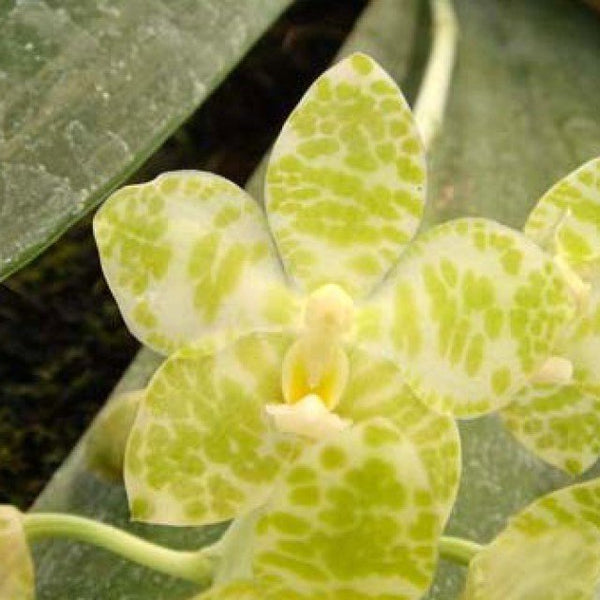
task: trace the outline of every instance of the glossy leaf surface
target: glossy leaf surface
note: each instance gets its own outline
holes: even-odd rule
[[[237,334],[253,329],[288,326],[300,316],[300,311],[288,289],[262,213],[258,206],[245,192],[229,181],[213,174],[193,171],[167,173],[146,184],[126,187],[113,194],[94,217],[94,229],[104,272],[130,330],[143,342],[159,352],[169,354],[186,343],[230,333]]]
[[[272,229],[287,271],[305,291],[311,291],[323,284],[336,283],[353,296],[365,296],[397,260],[401,250],[413,236],[419,224],[425,198],[425,169],[424,154],[410,109],[396,84],[372,58],[357,53],[342,61],[318,78],[289,117],[272,151],[266,177],[266,207]]]
[[[47,246],[116,187],[124,182],[212,91],[258,37],[290,2],[286,0],[217,0],[202,2],[147,0],[81,2],[68,0],[59,4],[48,2],[3,2],[0,8],[1,37],[0,47],[0,279],[13,272]]]
[[[458,219],[436,227],[423,235],[408,248],[392,275],[359,314],[358,340],[374,352],[382,352],[400,365],[410,386],[428,407],[460,416],[473,416],[494,410],[506,404],[552,353],[555,342],[573,313],[572,301],[566,286],[552,261],[524,236],[495,222],[482,219]]]
[[[289,336],[272,334],[254,334],[241,339],[215,355],[186,347],[168,359],[151,381],[139,410],[128,444],[125,462],[125,480],[133,519],[142,521],[175,525],[198,525],[226,520],[250,510],[263,501],[280,469],[292,449],[292,445],[271,429],[264,407],[267,402],[282,402],[281,367],[283,354],[290,344]]]
[[[390,600],[419,599],[430,584],[436,562],[438,537],[441,533],[434,494],[425,469],[413,444],[389,420],[378,418],[358,425],[311,446],[305,447],[276,486],[265,513],[257,522],[254,565],[256,579],[270,589],[279,586],[296,593],[298,600],[320,597],[335,600],[354,598],[386,597]]]

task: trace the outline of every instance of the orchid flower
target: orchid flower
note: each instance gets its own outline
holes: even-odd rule
[[[125,482],[134,519],[173,525],[200,525],[266,511],[254,528],[250,574],[271,590],[286,581],[285,593],[303,598],[316,588],[334,597],[357,598],[385,592],[389,598],[418,598],[428,588],[437,544],[455,498],[460,469],[460,446],[453,416],[473,416],[504,406],[544,366],[575,309],[570,287],[558,265],[525,235],[486,219],[461,219],[445,223],[414,239],[423,212],[426,174],[424,152],[408,105],[392,79],[369,57],[356,53],[327,71],[313,84],[289,118],[273,148],[266,175],[264,212],[241,188],[209,172],[167,173],[146,184],[126,187],[113,194],[95,216],[94,227],[104,272],[130,330],[144,343],[168,356],[144,393],[128,443],[125,461]]]
[[[463,600],[530,600],[535,599],[554,600],[591,600],[596,597],[595,592],[600,587],[600,478],[583,483],[567,487],[538,499],[510,520],[506,528],[488,545],[471,560],[467,582]]]
[[[580,167],[553,186],[539,201],[530,215],[524,228],[525,234],[551,255],[573,290],[579,307],[576,317],[553,351],[564,363],[557,370],[566,369],[569,377],[536,381],[524,387],[515,397],[514,401],[500,412],[506,426],[523,444],[547,462],[572,474],[579,474],[591,466],[600,454],[600,193],[600,157]]]

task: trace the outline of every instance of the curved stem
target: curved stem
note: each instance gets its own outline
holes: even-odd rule
[[[483,546],[471,541],[456,537],[442,536],[439,543],[440,557],[462,565],[468,566],[472,558],[483,549]]]
[[[430,55],[413,111],[420,131],[425,148],[429,149],[438,131],[442,121],[448,95],[455,58],[458,35],[458,25],[452,4],[452,0],[430,0],[433,25],[433,39]]]
[[[25,533],[29,541],[52,537],[64,537],[92,544],[112,552],[137,563],[166,574],[199,583],[206,583],[211,580],[217,556],[210,546],[197,551],[182,551],[169,549],[147,541],[109,525],[89,519],[77,516],[53,513],[31,513],[24,516],[23,525]]]
[[[172,550],[144,540],[110,525],[78,516],[54,513],[31,513],[24,516],[23,527],[29,542],[50,537],[63,537],[92,544],[159,572],[203,584],[209,583],[212,579],[216,564],[221,555],[220,544],[195,551]],[[465,566],[484,547],[478,544],[464,539],[446,536],[440,539],[439,548],[441,557]]]

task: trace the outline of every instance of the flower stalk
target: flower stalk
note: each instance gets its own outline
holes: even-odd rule
[[[458,23],[451,0],[430,0],[432,19],[432,46],[425,72],[414,107],[414,114],[425,148],[429,149],[441,126],[448,96],[455,59],[459,31]]]
[[[53,513],[31,513],[24,516],[23,526],[28,542],[54,537],[70,539],[91,544],[109,551],[146,567],[165,574],[206,585],[211,582],[216,560],[215,552],[209,546],[197,551],[185,551],[169,549],[157,544],[149,542],[115,527],[90,519],[73,515]]]
[[[65,538],[94,545],[114,553],[136,563],[162,573],[207,586],[212,580],[221,556],[219,543],[194,551],[173,550],[142,539],[113,526],[87,518],[68,514],[50,513],[29,513],[23,517],[23,529],[29,543],[48,538]],[[439,546],[440,554],[443,558],[466,567],[472,559],[483,547],[471,541],[453,537],[442,537]]]

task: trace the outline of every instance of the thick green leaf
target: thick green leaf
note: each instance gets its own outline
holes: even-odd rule
[[[12,506],[0,505],[0,599],[5,600],[33,600],[34,594],[34,569],[22,523],[22,514]]]
[[[289,0],[222,0],[201,2],[149,0],[85,2],[70,0],[59,3],[32,2],[2,3],[0,14],[0,279],[22,266],[122,182],[161,144],[208,95],[276,16],[289,4]]]
[[[325,284],[336,283],[353,296],[365,296],[385,275],[416,231],[422,215],[425,196],[425,157],[417,129],[409,107],[393,79],[372,59],[357,52],[322,74],[306,93],[287,121],[271,153],[266,178],[265,201],[268,217],[286,269],[306,292]]]
[[[565,488],[536,501],[510,520],[507,527],[471,561],[464,600],[594,600],[596,587],[600,581],[600,481],[596,479],[587,483]]]

